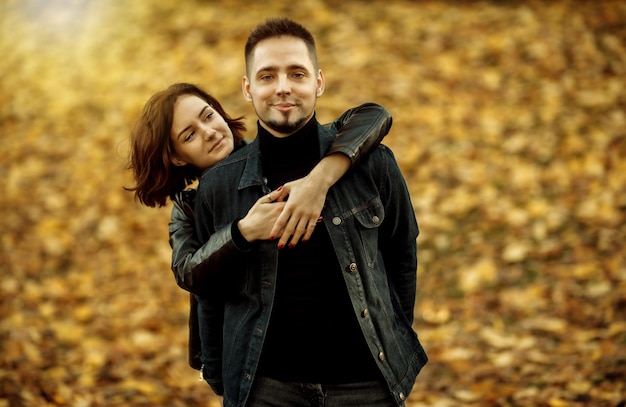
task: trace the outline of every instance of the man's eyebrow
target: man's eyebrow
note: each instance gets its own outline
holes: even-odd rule
[[[275,66],[264,66],[266,67],[262,67],[257,70],[257,74],[264,72],[274,72],[279,70],[279,67]],[[291,71],[296,70],[303,70],[309,72],[308,68],[304,65],[298,64],[292,64],[287,67],[287,69]]]
[[[205,105],[201,110],[198,116],[200,118],[201,118],[205,110],[210,107],[209,105]],[[187,131],[191,126],[188,126],[182,130],[177,136],[177,139],[179,139],[181,135]]]
[[[308,72],[308,68],[306,66],[298,64],[293,64],[288,67],[289,70],[304,70]]]
[[[257,74],[264,72],[273,71],[277,71],[278,69],[278,67],[274,66],[264,66],[266,67],[261,67],[257,70]]]

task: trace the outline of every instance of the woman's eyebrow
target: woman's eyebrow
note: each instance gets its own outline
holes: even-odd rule
[[[198,116],[199,118],[202,117],[203,113],[206,109],[210,107],[209,105],[205,105],[201,110]]]
[[[177,139],[179,139],[182,134],[183,136],[183,132],[184,133],[192,126],[188,126],[182,130],[181,131],[177,136]]]
[[[209,105],[205,105],[201,110],[198,116],[200,118],[201,118],[205,110],[210,107]],[[188,126],[182,130],[181,131],[177,136],[177,139],[179,139],[181,135],[187,131],[191,126]]]

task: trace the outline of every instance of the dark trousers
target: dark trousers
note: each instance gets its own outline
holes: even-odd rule
[[[311,383],[289,382],[284,382],[264,377],[257,377],[255,381],[246,407],[380,407],[398,407],[383,381],[373,381],[345,384],[333,384],[327,385]]]

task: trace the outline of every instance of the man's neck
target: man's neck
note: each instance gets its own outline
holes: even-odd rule
[[[317,132],[317,122],[314,116],[308,123],[299,130],[286,138],[276,138],[259,124],[258,129],[258,137],[262,160],[263,174],[268,180],[270,188],[274,188],[284,183],[307,175],[320,159],[319,144],[319,138]]]

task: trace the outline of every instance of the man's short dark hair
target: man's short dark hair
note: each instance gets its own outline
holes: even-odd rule
[[[318,67],[315,40],[311,33],[303,26],[287,18],[268,18],[265,22],[258,25],[249,35],[245,47],[245,56],[246,68],[247,74],[250,66],[250,60],[253,52],[257,45],[262,41],[271,38],[285,36],[290,36],[303,40],[307,47],[313,66],[317,71]]]

